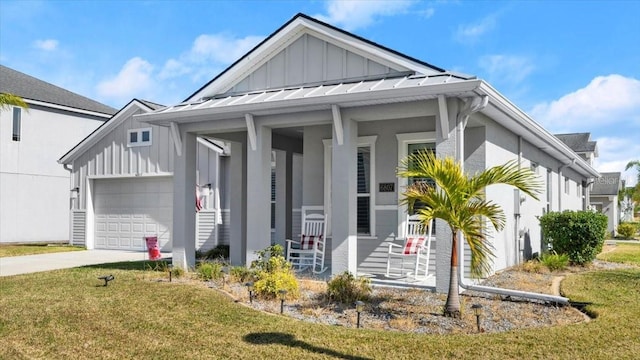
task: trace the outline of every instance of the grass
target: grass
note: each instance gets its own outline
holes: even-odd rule
[[[75,246],[65,245],[34,244],[21,244],[19,245],[0,245],[0,257],[7,257],[29,255],[51,253],[61,252],[76,251],[85,250],[84,248]]]
[[[589,303],[587,310],[598,317],[590,322],[576,325],[530,329],[497,334],[451,335],[425,335],[309,324],[286,317],[262,313],[248,308],[202,285],[195,286],[179,282],[157,281],[166,277],[163,273],[139,270],[146,267],[139,262],[111,264],[0,278],[0,358],[14,359],[27,358],[67,359],[103,358],[180,359],[206,358],[215,359],[408,359],[431,358],[482,359],[632,359],[640,352],[640,340],[637,336],[640,296],[640,269],[597,271],[568,276],[562,285],[563,294],[575,300]],[[104,288],[97,276],[113,273],[116,279]]]
[[[640,266],[640,244],[628,243],[617,243],[614,251],[599,254],[597,258],[601,260],[621,263]]]

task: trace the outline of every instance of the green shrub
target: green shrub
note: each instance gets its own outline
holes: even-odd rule
[[[617,228],[618,235],[625,239],[633,239],[637,231],[637,229],[635,225],[630,223],[620,223]]]
[[[185,272],[186,271],[182,268],[180,267],[176,267],[171,270],[172,274],[172,276],[176,278],[180,278],[180,277],[184,276]]]
[[[255,277],[254,288],[257,296],[268,298],[276,298],[281,290],[287,290],[287,298],[297,298],[299,294],[298,283],[293,272],[291,264],[284,258],[284,248],[280,245],[273,245],[257,252],[258,259],[252,262],[251,268],[255,271]]]
[[[223,272],[223,264],[219,262],[203,262],[196,267],[196,271],[200,279],[207,281],[210,280],[216,280],[222,278]]]
[[[205,259],[209,259],[213,260],[220,259],[229,259],[229,245],[217,245],[217,246],[207,251],[202,254],[204,260]]]
[[[595,257],[602,249],[606,233],[608,219],[604,214],[588,211],[565,211],[563,212],[550,212],[540,217],[540,224],[542,229],[543,235],[554,251],[559,254],[567,254],[571,262],[575,264],[582,265],[593,261]]]
[[[236,282],[243,283],[252,280],[253,276],[253,272],[251,270],[244,266],[234,266],[229,269],[229,273],[231,280]]]
[[[370,279],[363,277],[357,278],[346,270],[345,272],[332,278],[327,284],[327,290],[329,298],[334,301],[345,304],[350,304],[358,300],[367,300],[372,290]]]
[[[558,254],[554,252],[553,254],[549,253],[543,254],[540,259],[540,263],[547,267],[550,271],[563,270],[569,265],[569,256],[566,254]]]
[[[519,266],[519,269],[526,272],[540,274],[546,272],[545,265],[541,263],[538,259],[534,259],[526,261]]]

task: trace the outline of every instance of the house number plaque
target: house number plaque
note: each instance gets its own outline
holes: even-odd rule
[[[379,192],[394,192],[395,190],[395,183],[379,183]]]

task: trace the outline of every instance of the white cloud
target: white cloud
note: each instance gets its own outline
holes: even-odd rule
[[[314,17],[320,20],[343,28],[349,31],[366,27],[374,22],[379,16],[389,16],[406,12],[409,7],[415,2],[407,0],[385,1],[351,1],[331,0],[326,3],[326,15],[315,15]],[[431,16],[434,12],[427,12],[427,16]]]
[[[229,35],[220,33],[222,34],[207,34],[199,35],[194,41],[191,48],[176,59],[168,59],[159,74],[160,79],[169,79],[189,74],[193,75],[193,81],[201,81],[203,72],[207,76],[212,76],[208,70],[212,68],[218,69],[230,64],[238,59],[249,51],[265,38],[262,36],[247,36],[243,38],[236,38]]]
[[[455,34],[454,35],[455,39],[461,42],[474,42],[483,35],[489,32],[495,28],[497,24],[497,14],[492,14],[487,16],[479,21],[471,24],[459,25]]]
[[[154,86],[154,81],[152,77],[153,73],[153,66],[145,60],[138,57],[134,57],[126,62],[118,74],[114,77],[100,82],[97,86],[97,90],[99,95],[107,98],[111,98],[121,100],[128,100],[134,97],[145,97],[149,95]]]
[[[596,138],[599,156],[595,160],[594,167],[601,172],[622,172],[622,179],[626,180],[626,185],[631,186],[637,182],[637,175],[634,169],[625,170],[626,165],[633,160],[639,160],[640,150],[640,143],[636,139],[632,139],[613,137]]]
[[[593,79],[587,86],[553,101],[538,104],[532,109],[531,113],[536,120],[544,124],[554,132],[562,132],[576,128],[606,127],[617,123],[636,124],[640,123],[640,80],[613,74],[606,76],[600,76]]]
[[[56,50],[59,44],[58,40],[52,39],[48,39],[44,40],[36,40],[33,45],[35,48],[46,51],[51,51]]]
[[[533,62],[528,58],[523,56],[498,54],[496,55],[489,55],[481,57],[479,61],[479,66],[487,73],[490,80],[497,82],[505,82],[511,84],[516,84],[522,81],[535,69]]]

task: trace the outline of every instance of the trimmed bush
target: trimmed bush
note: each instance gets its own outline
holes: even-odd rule
[[[329,298],[334,301],[345,304],[351,304],[359,300],[367,300],[372,290],[370,283],[370,279],[363,277],[357,278],[346,270],[345,272],[332,278],[327,284],[327,290]]]
[[[606,234],[608,218],[603,214],[589,211],[565,211],[563,212],[550,212],[540,217],[540,224],[542,229],[543,235],[554,251],[558,254],[567,254],[571,263],[582,265],[593,261],[602,248]]]
[[[633,239],[637,231],[637,229],[635,225],[631,223],[622,223],[617,226],[617,231],[620,237],[624,239]]]
[[[249,269],[244,266],[234,266],[229,269],[229,274],[232,280],[240,283],[244,283],[252,279],[253,275],[253,272]]]

